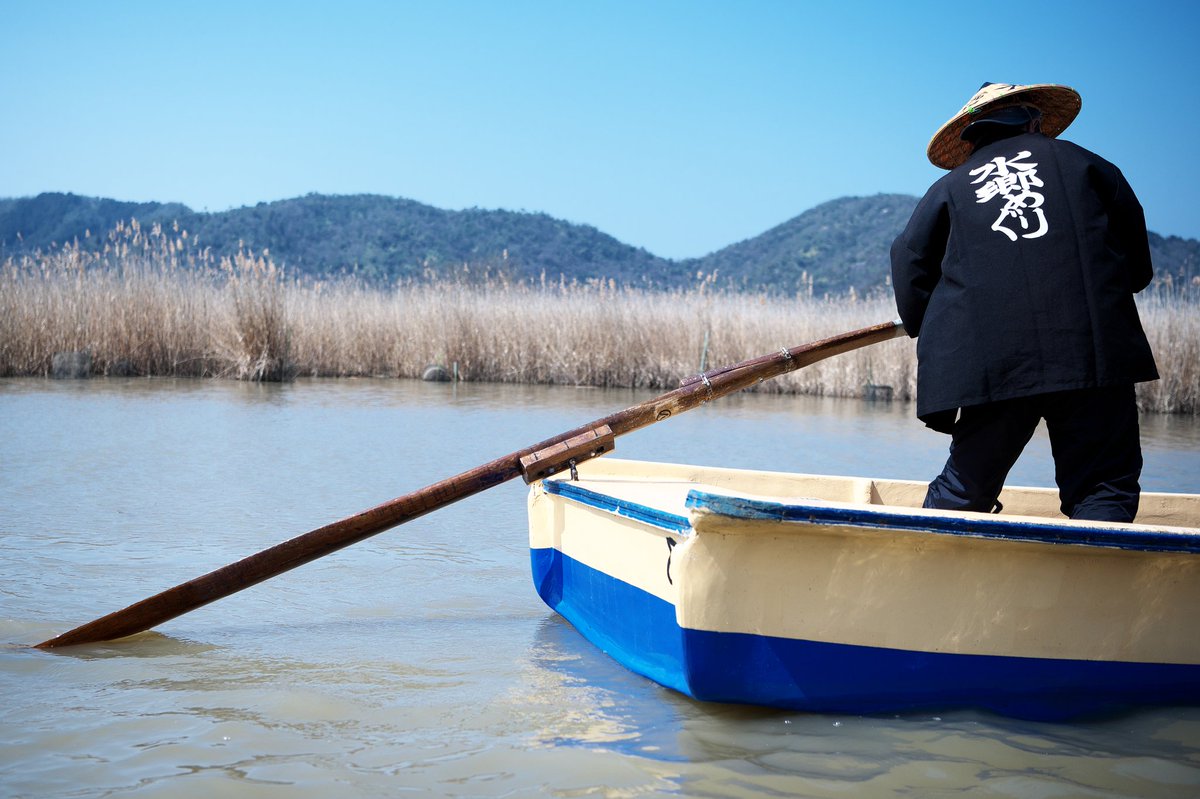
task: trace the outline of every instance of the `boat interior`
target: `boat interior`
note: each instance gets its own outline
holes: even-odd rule
[[[813,501],[873,505],[920,510],[926,492],[927,482],[847,476],[814,475],[638,461],[601,457],[578,464],[578,479],[580,486],[628,501],[682,515],[687,494],[693,489],[784,502]],[[1200,495],[1143,492],[1136,524],[1200,529]],[[1000,515],[1066,520],[1060,510],[1057,489],[1053,488],[1007,486],[999,498],[1003,508]],[[571,479],[565,474],[552,479]]]

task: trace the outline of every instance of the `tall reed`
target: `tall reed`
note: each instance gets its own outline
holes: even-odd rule
[[[287,346],[289,335],[283,310],[285,290],[281,274],[267,257],[243,253],[217,261],[208,250],[190,242],[186,231],[167,231],[157,225],[146,231],[134,220],[113,230],[102,244],[91,246],[91,237],[0,264],[0,376],[49,375],[55,352],[89,352],[95,373],[198,377],[223,376],[256,380],[279,380],[288,374]]]
[[[1139,405],[1145,409],[1161,412],[1193,414],[1200,413],[1200,285],[1178,287],[1167,284],[1146,291],[1144,297],[1139,297],[1139,312],[1157,363],[1160,379],[1138,385]]]
[[[226,305],[232,305],[232,321],[218,328],[218,352],[226,366],[221,374],[245,380],[278,382],[289,379],[294,368],[289,356],[292,335],[286,308],[286,291],[282,275],[265,251],[259,257],[241,250],[231,258],[222,258],[220,267],[225,280]]]
[[[611,282],[525,281],[466,267],[445,278],[405,282],[383,290],[353,281],[305,282],[284,277],[267,252],[217,260],[180,230],[142,229],[135,222],[121,226],[98,245],[87,239],[0,265],[0,376],[48,375],[55,352],[89,351],[95,373],[219,377],[282,381],[295,376],[335,377],[368,376],[417,378],[433,363],[455,370],[463,380],[668,389],[705,366],[712,368],[891,319],[896,313],[890,296],[846,297],[834,301],[718,290],[715,276],[699,275],[687,289],[657,292],[620,287]],[[1148,292],[1138,303],[1164,379],[1139,386],[1139,400],[1146,410],[1195,414],[1200,408],[1200,314],[1196,294],[1174,289]],[[870,385],[888,386],[902,400],[915,396],[915,349],[910,339],[899,339],[839,356],[759,385],[759,391],[855,397]]]

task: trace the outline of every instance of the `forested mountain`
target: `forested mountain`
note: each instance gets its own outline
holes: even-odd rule
[[[95,235],[103,235],[115,227],[117,222],[134,218],[146,225],[194,216],[193,212],[183,204],[154,202],[138,203],[57,193],[44,193],[32,198],[0,199],[0,257],[46,249],[56,244],[84,238],[88,231]]]
[[[755,237],[732,245],[692,262],[694,269],[708,272],[717,271],[720,283],[727,280],[740,287],[752,288],[767,287],[789,293],[811,289],[815,296],[844,293],[852,287],[860,293],[883,289],[889,270],[888,258],[891,243],[902,230],[918,199],[908,195],[876,195],[868,197],[845,198],[825,203]]]
[[[232,254],[241,246],[256,253],[266,249],[290,274],[322,277],[349,273],[374,281],[423,277],[468,266],[506,272],[516,278],[585,280],[602,278],[635,285],[669,287],[694,282],[698,273],[717,275],[717,285],[791,293],[810,290],[817,296],[880,290],[886,286],[889,245],[904,225],[917,199],[906,194],[843,198],[823,204],[759,235],[696,259],[670,260],[621,242],[595,228],[554,219],[546,214],[476,209],[448,211],[404,199],[370,195],[338,196],[314,195],[214,213],[195,212],[178,203],[135,203],[49,192],[32,198],[0,199],[0,259],[91,237],[98,242],[120,222],[135,218],[144,225],[175,223],[216,254]],[[1190,282],[1200,279],[1200,240],[1150,235],[1158,277]]]

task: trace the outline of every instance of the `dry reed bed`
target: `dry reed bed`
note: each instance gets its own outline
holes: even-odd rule
[[[819,300],[717,291],[704,277],[688,290],[664,292],[625,289],[606,283],[521,283],[465,271],[452,279],[407,283],[385,291],[350,281],[306,284],[285,279],[266,253],[216,260],[178,231],[143,230],[135,223],[119,227],[97,248],[74,244],[0,265],[0,376],[48,375],[55,352],[88,351],[94,373],[186,376],[276,380],[297,376],[376,376],[417,378],[431,363],[454,369],[463,380],[669,389],[704,365],[712,368],[891,319],[896,314],[890,298]],[[1177,293],[1160,292],[1138,299],[1163,380],[1138,387],[1144,409],[1195,414],[1200,406],[1200,319],[1197,302]],[[912,342],[904,338],[849,353],[764,383],[757,390],[854,397],[870,384],[891,386],[899,399],[911,399],[915,391],[915,356]]]
[[[699,371],[702,360],[711,368],[893,318],[895,310],[886,302],[842,304],[777,300],[751,295],[629,290],[601,284],[536,286],[494,280],[483,284],[441,283],[407,285],[386,293],[351,284],[289,289],[288,318],[292,330],[291,355],[299,375],[328,376],[366,375],[416,377],[431,363],[457,368],[464,380],[650,388],[674,388],[682,377]],[[825,362],[764,385],[767,390],[852,395],[862,391],[863,381],[886,382],[911,392],[911,344],[893,342]]]

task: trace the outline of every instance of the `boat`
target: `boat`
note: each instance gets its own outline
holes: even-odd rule
[[[627,668],[695,700],[827,713],[866,715],[977,709],[1025,719],[1062,720],[1121,712],[1146,705],[1200,705],[1200,494],[1143,493],[1138,519],[1132,524],[1074,521],[1061,516],[1055,489],[1006,487],[1000,514],[923,510],[925,482],[798,474],[602,458],[532,483],[528,501],[532,575],[539,596],[591,642]]]

